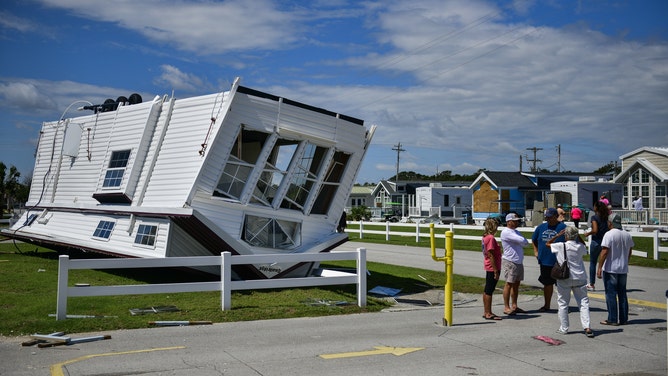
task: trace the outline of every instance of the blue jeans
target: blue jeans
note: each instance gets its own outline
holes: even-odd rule
[[[626,324],[628,321],[628,302],[626,286],[627,282],[627,274],[622,274],[608,273],[604,271],[603,273],[603,280],[605,288],[606,306],[607,304],[608,316],[607,321],[611,323],[619,322],[621,324]]]
[[[589,273],[589,282],[592,287],[595,283],[597,271],[597,264],[601,251],[601,246],[597,241],[592,240],[590,246],[590,250]]]

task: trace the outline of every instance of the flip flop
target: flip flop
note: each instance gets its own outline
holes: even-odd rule
[[[513,316],[516,315],[517,312],[514,310],[512,310],[508,312],[504,311],[504,314],[509,316]]]
[[[518,307],[519,308],[517,308],[513,311],[516,313],[525,313],[527,312],[522,309]]]
[[[618,326],[619,324],[615,322],[610,322],[606,320],[604,320],[600,322],[601,325]]]
[[[547,308],[543,306],[544,307],[539,308],[538,311],[541,312],[554,312],[554,310],[550,309]]]
[[[494,314],[493,314],[489,316],[485,316],[483,315],[482,317],[487,320],[493,320],[498,321],[502,320],[502,318]]]

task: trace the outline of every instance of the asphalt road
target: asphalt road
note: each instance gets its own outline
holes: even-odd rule
[[[629,325],[614,327],[597,324],[607,316],[605,302],[592,296],[591,309],[592,327],[597,336],[592,339],[583,335],[577,311],[570,314],[571,334],[557,335],[558,320],[556,313],[539,313],[534,310],[542,305],[542,297],[521,296],[520,306],[530,312],[494,321],[483,320],[481,302],[478,296],[457,297],[463,303],[455,306],[451,326],[443,326],[444,307],[421,307],[402,305],[380,313],[229,323],[201,326],[157,327],[144,329],[82,334],[74,336],[110,335],[112,339],[49,348],[23,347],[19,344],[27,338],[3,338],[0,342],[0,375],[176,375],[264,375],[514,375],[663,375],[667,373],[666,292],[668,277],[664,271],[633,268],[629,275],[631,298],[664,306],[632,304]],[[432,260],[428,249],[355,243],[348,243],[340,249],[368,248],[368,260],[442,270],[443,263]],[[481,256],[475,252],[455,251],[454,269],[457,274],[482,275]],[[534,267],[527,263],[527,281],[535,280]],[[500,294],[494,294],[495,311],[500,311]]]

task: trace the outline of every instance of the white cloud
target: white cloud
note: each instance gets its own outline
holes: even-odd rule
[[[296,41],[295,31],[300,27],[298,20],[300,16],[298,12],[280,10],[274,2],[267,0],[234,0],[222,2],[198,1],[199,2],[157,0],[145,1],[124,0],[102,5],[98,2],[85,0],[42,0],[43,4],[53,7],[62,8],[83,17],[99,21],[114,23],[123,28],[135,31],[156,42],[176,47],[181,50],[193,52],[198,55],[212,55],[235,51],[245,51],[275,49],[290,45]]]
[[[193,74],[186,73],[171,65],[162,65],[160,68],[162,72],[159,76],[154,79],[156,86],[175,89],[176,90],[182,90],[186,92],[200,92],[211,89],[211,85],[207,83],[202,79]]]

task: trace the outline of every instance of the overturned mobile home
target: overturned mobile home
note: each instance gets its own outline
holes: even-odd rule
[[[85,106],[93,114],[44,123],[40,135],[27,211],[19,221],[2,233],[11,237],[57,249],[77,249],[125,257],[166,257],[218,255],[224,250],[236,254],[255,254],[325,252],[346,241],[347,235],[335,231],[375,127],[366,128],[361,120],[241,86],[238,79],[227,92],[182,99],[165,96],[142,102],[137,96],[126,102],[125,98],[98,106]],[[308,275],[314,265],[307,263],[253,265],[233,270],[241,278],[269,278]]]

